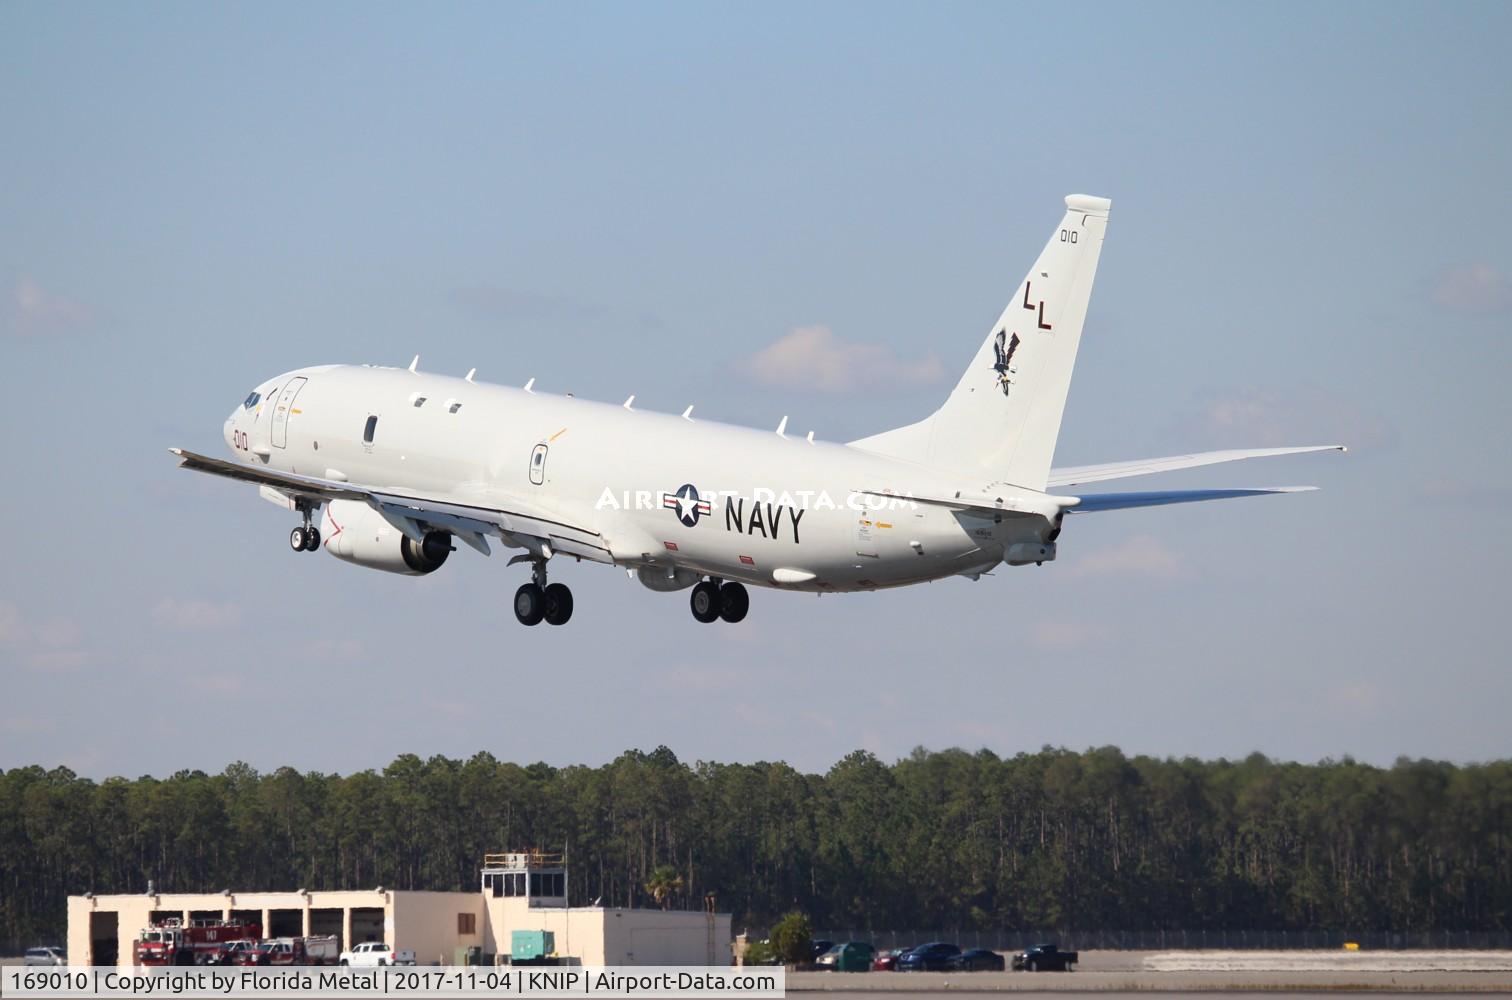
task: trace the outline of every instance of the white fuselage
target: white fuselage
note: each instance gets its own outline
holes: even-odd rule
[[[959,488],[938,472],[854,447],[414,371],[362,366],[325,366],[287,373],[259,386],[260,403],[232,412],[224,434],[237,457],[255,466],[484,507],[518,497],[601,535],[614,563],[650,572],[679,570],[758,585],[815,591],[867,590],[985,571],[1002,561],[1005,544],[1039,538],[1039,524],[928,505],[887,502],[858,490],[929,496]],[[690,484],[707,507],[700,507],[685,486]]]

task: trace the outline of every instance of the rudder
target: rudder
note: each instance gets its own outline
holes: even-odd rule
[[[855,447],[955,472],[985,474],[991,482],[1001,481],[1040,491],[1046,485],[1110,210],[1110,200],[1081,194],[1066,197],[1066,214],[949,397],[935,413],[921,422],[850,443]]]

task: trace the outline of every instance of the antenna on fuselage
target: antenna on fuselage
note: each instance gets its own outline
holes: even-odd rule
[[[776,430],[776,434],[781,437],[785,437],[785,432],[788,422],[788,416],[784,415]]]
[[[534,377],[531,377],[527,382],[523,388],[525,392],[533,392],[533,387],[536,381]]]
[[[815,443],[815,432],[812,430],[808,432],[806,438],[807,442],[811,445]]]
[[[420,357],[417,353],[414,357],[408,369],[412,373],[418,373],[417,368]]]
[[[474,368],[470,369],[466,376],[465,375],[465,380],[469,382],[473,382],[474,377],[477,370],[474,366]]]
[[[634,410],[632,405],[635,399],[635,395],[631,394],[626,400],[622,406],[627,410]]]
[[[692,414],[694,407],[693,405],[689,405],[681,415],[683,419],[692,421]]]

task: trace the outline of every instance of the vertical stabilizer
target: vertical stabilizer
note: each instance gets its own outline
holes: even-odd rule
[[[856,447],[954,472],[984,474],[988,481],[1001,481],[1036,490],[1045,489],[1110,210],[1109,199],[1074,194],[1066,198],[1067,212],[945,403],[925,421],[850,443]]]

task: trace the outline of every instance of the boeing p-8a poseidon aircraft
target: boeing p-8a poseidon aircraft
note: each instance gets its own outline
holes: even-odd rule
[[[874,590],[1054,560],[1066,514],[1297,491],[1312,487],[1083,493],[1083,484],[1254,457],[1334,449],[1340,446],[1232,450],[1074,468],[1050,468],[1110,209],[1108,199],[1074,194],[1044,249],[941,408],[920,422],[843,445],[786,435],[786,417],[774,433],[670,415],[555,395],[473,381],[409,369],[340,365],[303,368],[263,381],[225,421],[223,433],[237,460],[225,461],[174,449],[184,467],[257,484],[264,497],[303,516],[289,538],[296,552],[319,549],[361,566],[417,576],[444,564],[458,540],[486,555],[493,539],[519,552],[508,563],[529,563],[533,577],[515,593],[514,610],[522,624],[564,624],[572,615],[572,593],[563,583],[547,583],[547,567],[562,556],[625,567],[650,590],[670,592],[692,587],[691,612],[700,622],[741,621],[749,609],[746,585],[824,593]]]

